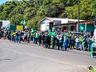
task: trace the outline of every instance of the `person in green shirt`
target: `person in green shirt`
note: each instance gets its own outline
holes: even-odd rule
[[[16,39],[16,31],[13,31],[12,34],[12,41],[14,41],[15,43]]]
[[[38,41],[39,35],[37,31],[35,34],[35,42],[37,45]]]

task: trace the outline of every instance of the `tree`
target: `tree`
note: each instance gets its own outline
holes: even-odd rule
[[[36,9],[32,7],[28,7],[30,8],[26,8],[24,12],[24,17],[26,20],[30,19],[36,15]]]
[[[67,17],[73,19],[71,18],[77,19],[78,15],[77,12],[78,14],[78,5],[75,5],[71,7],[66,7],[65,11],[66,9],[66,13]]]
[[[80,5],[81,9],[80,7],[81,11],[81,19],[92,19],[92,10],[91,3],[92,5],[92,0],[82,0],[80,4],[81,6]]]
[[[85,20],[92,19],[92,13],[91,0],[81,0],[80,5],[80,18],[83,19],[87,19]],[[77,20],[78,14],[78,5],[76,5],[72,6],[66,7],[66,11],[68,18],[76,18]]]
[[[61,14],[59,13],[62,13],[64,9],[64,6],[62,5],[57,4],[55,5],[49,5],[45,13],[46,16],[51,17],[57,17]]]
[[[92,0],[92,8],[91,6],[92,10],[92,16],[95,17],[96,15],[96,0]]]

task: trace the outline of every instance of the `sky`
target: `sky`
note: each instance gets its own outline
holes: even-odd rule
[[[0,4],[2,4],[6,2],[8,0],[0,0]]]
[[[2,4],[6,2],[7,1],[12,1],[10,0],[0,0],[0,4]],[[21,0],[15,0],[18,1],[23,1]],[[30,0],[25,0],[28,1]]]

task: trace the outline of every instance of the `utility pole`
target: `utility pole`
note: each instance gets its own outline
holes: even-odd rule
[[[80,0],[78,0],[78,18],[77,29],[77,33],[79,31],[79,27],[80,19]]]

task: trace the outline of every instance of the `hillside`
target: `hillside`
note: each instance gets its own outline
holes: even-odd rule
[[[59,17],[64,18],[69,17],[67,18],[72,18],[76,19],[78,15],[78,0],[77,1],[75,0],[32,0],[28,1],[24,0],[20,1],[16,1],[12,0],[14,1],[9,1],[4,4],[0,5],[0,20],[7,20],[7,19],[11,21],[11,24],[20,24],[22,20],[26,20],[26,22],[27,26],[36,28],[38,27],[37,22],[38,24],[38,21],[47,16],[48,17]],[[93,16],[94,18],[96,11],[95,13],[95,9],[96,5],[93,3],[96,3],[96,0],[79,0],[81,1],[80,4],[80,19],[87,19],[85,20],[93,19]]]

